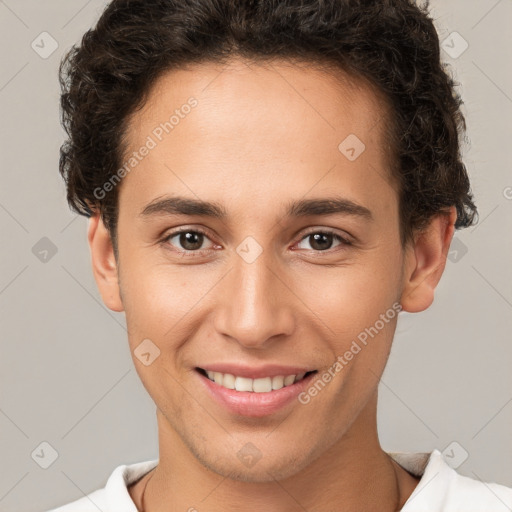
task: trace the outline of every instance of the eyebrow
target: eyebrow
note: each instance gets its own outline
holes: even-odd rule
[[[177,196],[166,196],[152,201],[141,211],[140,215],[145,218],[162,215],[193,215],[209,217],[219,219],[224,219],[228,217],[226,209],[219,203]],[[293,200],[286,204],[286,217],[322,216],[341,214],[358,217],[368,220],[373,220],[372,212],[367,208],[346,198],[338,197],[332,197],[323,199]]]

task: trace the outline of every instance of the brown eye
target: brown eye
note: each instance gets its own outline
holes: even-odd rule
[[[179,242],[182,248],[189,250],[197,250],[201,248],[205,236],[200,233],[194,232],[183,232],[178,235],[179,237]]]
[[[309,241],[310,247],[313,251],[325,252],[333,247],[333,244],[336,240],[340,243],[336,245],[350,245],[350,242],[339,235],[335,233],[328,231],[318,231],[307,234],[299,243],[303,243],[305,240]],[[308,247],[303,247],[301,248],[309,249]]]
[[[316,233],[309,236],[311,247],[315,250],[321,250],[319,251],[330,249],[333,243],[333,235],[329,234],[321,233]]]
[[[210,247],[203,247],[204,243],[208,238],[206,234],[198,230],[186,229],[188,230],[183,230],[172,233],[165,237],[162,242],[165,244],[169,244],[179,252],[198,252],[202,250],[207,250],[212,248]]]

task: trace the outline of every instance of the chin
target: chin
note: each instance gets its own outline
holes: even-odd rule
[[[294,454],[286,453],[279,455],[274,452],[269,456],[262,454],[261,458],[248,467],[236,456],[225,459],[225,451],[217,457],[212,453],[208,453],[205,458],[204,454],[194,454],[200,463],[211,471],[221,476],[237,481],[251,483],[268,483],[283,480],[293,476],[307,466],[310,460],[307,454],[303,453]]]

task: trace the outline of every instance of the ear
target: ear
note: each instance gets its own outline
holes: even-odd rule
[[[450,245],[454,232],[454,226],[457,216],[456,209],[453,205],[448,212],[435,215],[425,229],[415,235],[413,243],[407,246],[406,250],[404,268],[404,280],[402,294],[400,301],[403,309],[408,312],[419,312],[425,310],[432,304],[434,297],[434,291],[443,273]]]
[[[99,213],[95,213],[89,220],[88,235],[88,240],[91,256],[93,274],[103,301],[108,308],[114,311],[119,312],[124,311],[119,286],[117,263],[115,259],[112,242],[108,231],[104,225]]]

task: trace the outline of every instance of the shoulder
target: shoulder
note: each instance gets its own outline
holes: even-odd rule
[[[405,469],[420,477],[420,481],[400,512],[403,512],[462,512],[510,512],[512,508],[512,488],[500,484],[487,482],[461,475],[451,467],[447,463],[440,451],[435,450],[429,454],[389,454]]]
[[[50,510],[47,512],[96,512],[100,510],[103,512],[137,512],[137,509],[131,498],[127,487],[141,478],[158,464],[158,459],[127,465],[120,465],[116,467],[108,479],[105,486],[90,493],[74,501]]]
[[[451,479],[446,478],[450,484],[445,498],[447,511],[472,510],[480,512],[510,512],[512,509],[512,488],[492,482],[487,482],[461,475],[451,468],[449,468],[453,475]]]

